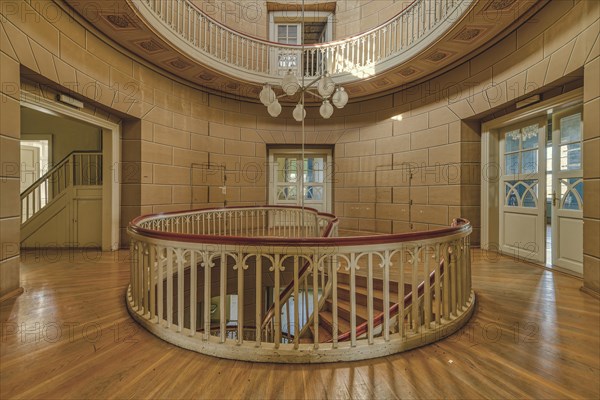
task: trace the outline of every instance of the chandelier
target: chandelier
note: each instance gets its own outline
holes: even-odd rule
[[[271,84],[265,83],[259,95],[259,99],[267,108],[269,114],[273,117],[277,117],[281,113],[282,107],[278,99],[286,95],[293,96],[299,91],[302,95],[300,100],[297,104],[293,111],[293,117],[297,122],[301,122],[306,116],[306,111],[304,107],[304,94],[309,94],[322,100],[322,103],[319,110],[321,116],[325,119],[330,118],[334,111],[334,106],[340,109],[344,107],[348,101],[348,94],[341,85],[336,85],[332,78],[326,73],[310,82],[306,85],[301,84],[296,76],[290,68],[283,78],[280,85],[284,93],[279,96],[277,96]]]

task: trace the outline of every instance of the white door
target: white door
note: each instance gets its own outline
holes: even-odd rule
[[[500,151],[502,172],[500,182],[500,210],[499,223],[500,227],[499,244],[501,252],[519,258],[544,263],[545,257],[545,163],[539,161],[544,159],[546,123],[544,118],[539,118],[502,129],[500,133]]]
[[[553,167],[552,180],[552,264],[579,273],[583,273],[583,183],[582,156],[582,112],[581,107],[577,107],[553,115],[552,155]]]
[[[21,163],[21,172],[20,191],[21,193],[32,185],[36,180],[40,178],[40,150],[37,146],[32,146],[21,143],[20,149]]]
[[[306,151],[302,162],[302,156],[297,150],[285,151],[280,150],[270,153],[271,176],[269,194],[270,204],[277,205],[289,205],[298,206],[302,205],[302,197],[299,193],[303,193],[304,206],[314,208],[323,212],[331,212],[331,180],[329,179],[331,167],[331,152],[324,150]]]

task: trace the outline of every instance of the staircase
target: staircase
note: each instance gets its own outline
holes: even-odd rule
[[[78,247],[80,243],[98,243],[97,226],[101,226],[102,172],[102,152],[73,151],[21,193],[21,247]]]
[[[397,302],[399,286],[397,282],[389,281],[389,300],[385,307],[383,284],[383,279],[372,278],[372,315],[369,315],[369,300],[368,279],[363,276],[355,276],[355,330],[357,339],[364,337],[368,331],[368,321],[371,317],[373,321],[373,335],[378,336],[382,331],[385,308],[389,310],[390,329],[396,331],[398,326],[398,311],[402,308],[402,327],[408,327],[418,319],[419,321],[424,317],[422,307],[426,290],[426,284],[424,280],[413,290],[412,284],[404,284],[403,297],[403,307]],[[350,275],[346,273],[337,273],[337,296],[337,341],[344,341],[350,340],[352,333],[352,316]],[[318,314],[318,338],[321,343],[333,342],[334,333],[334,307],[332,296],[328,296]],[[428,320],[439,319],[440,315],[439,303],[432,290],[430,294],[433,307],[433,312]],[[311,344],[314,340],[315,332],[314,324],[310,324],[307,331],[299,341]],[[435,280],[435,270],[429,276],[429,289],[433,287]],[[413,303],[416,299],[419,316],[413,313]],[[440,280],[444,273],[444,265],[440,263]]]
[[[351,296],[350,275],[345,273],[338,273],[337,296],[338,336],[350,333],[351,329]],[[369,315],[368,304],[368,299],[367,278],[362,276],[356,276],[355,280],[356,312],[356,326],[366,323]],[[330,342],[333,338],[333,333],[334,317],[333,313],[334,307],[332,298],[328,297],[319,313],[319,333],[318,337],[320,342]],[[373,311],[374,315],[383,313],[384,308],[383,291],[383,281],[379,279],[373,279]],[[309,327],[310,335],[307,337],[312,341],[315,335],[313,323]],[[392,298],[397,298],[397,289],[389,293]],[[389,302],[388,307],[393,305],[393,302]]]

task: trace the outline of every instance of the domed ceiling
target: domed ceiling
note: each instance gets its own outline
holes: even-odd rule
[[[404,60],[390,66],[390,62],[375,64],[371,67],[346,78],[343,85],[353,100],[377,97],[439,74],[488,48],[514,29],[541,8],[548,1],[485,0],[481,1],[464,1],[468,7],[457,20],[432,42],[413,54],[409,50]],[[181,47],[166,38],[163,32],[140,14],[140,5],[128,0],[99,1],[93,0],[65,0],[73,9],[100,31],[128,50],[157,66],[186,80],[214,92],[219,92],[256,102],[264,80],[250,79],[222,68],[209,58],[195,57],[183,51]]]

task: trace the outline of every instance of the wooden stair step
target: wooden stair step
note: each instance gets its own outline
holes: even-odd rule
[[[318,330],[319,328],[319,342],[322,343],[327,342],[332,340],[332,336],[330,331],[328,332],[326,328],[320,325],[319,324]],[[313,343],[315,335],[314,334],[314,325],[313,327],[312,323],[309,329],[311,333],[311,337],[307,343]]]
[[[349,301],[342,299],[338,299],[337,303],[338,307],[338,316],[343,318],[349,321],[351,314],[351,305]],[[357,324],[364,322],[368,319],[368,307],[357,302],[356,307]],[[326,301],[327,309],[332,312],[333,309],[333,301],[330,297]],[[381,307],[376,307],[374,303],[374,315],[382,311]]]
[[[357,304],[366,305],[368,296],[368,290],[366,287],[362,287],[356,286],[355,292],[356,294]],[[338,298],[348,301],[350,300],[350,286],[345,284],[338,283]],[[374,306],[382,310],[383,304],[383,291],[379,290],[373,289],[373,298]],[[397,293],[394,292],[390,292],[389,306],[395,303],[397,299]]]
[[[355,282],[357,287],[367,287],[368,283],[368,277],[360,275],[355,275]],[[337,278],[338,283],[347,284],[345,285],[350,285],[350,274],[348,273],[339,272]],[[378,278],[373,277],[373,288],[377,290],[383,290],[383,280]],[[390,280],[390,292],[397,292],[397,282]]]
[[[319,325],[324,327],[329,331],[330,337],[333,330],[333,316],[330,311],[324,310],[319,313]],[[338,314],[338,335],[346,332],[350,331],[351,327],[350,322],[342,318]]]

